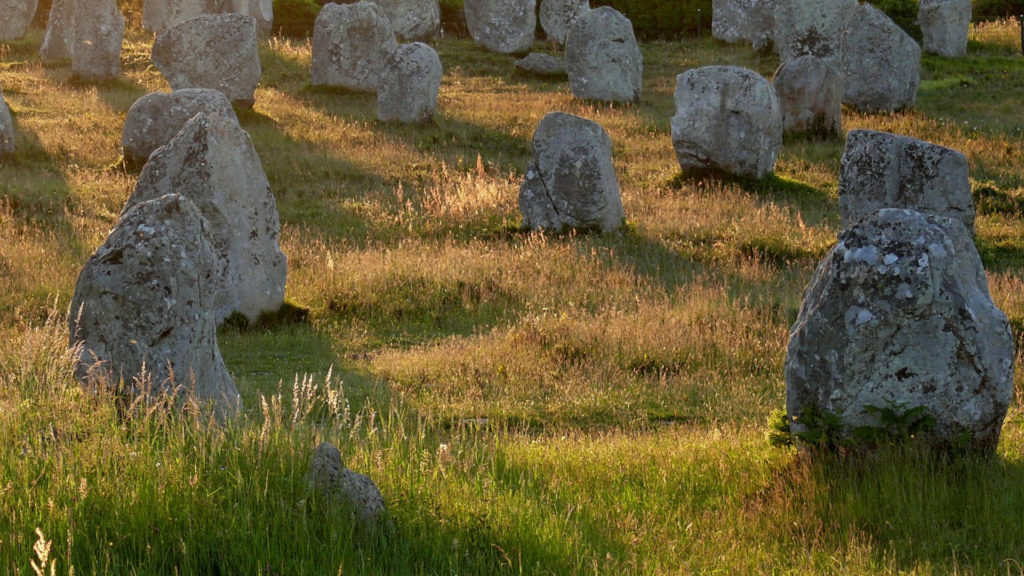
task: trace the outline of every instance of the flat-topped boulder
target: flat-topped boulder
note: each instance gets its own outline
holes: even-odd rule
[[[109,386],[129,395],[168,395],[180,401],[192,396],[199,400],[213,402],[217,413],[225,416],[238,412],[241,400],[220,354],[210,294],[214,288],[219,266],[208,236],[209,225],[199,210],[186,196],[171,194],[136,204],[124,212],[102,246],[88,259],[79,276],[69,312],[69,342],[79,353],[75,376],[88,386]]]
[[[772,173],[782,145],[782,113],[778,98],[772,85],[757,73],[744,68],[729,66],[708,66],[689,70],[677,76],[675,96],[676,114],[671,121],[672,139],[678,161],[684,172],[712,170],[748,177],[760,178]]]
[[[557,232],[567,228],[580,229],[594,229],[605,233],[618,228],[623,224],[624,216],[619,187],[612,160],[612,144],[608,133],[598,123],[570,114],[553,112],[546,115],[538,125],[533,138],[534,159],[526,172],[519,196],[519,205],[524,217],[524,226]]]
[[[125,160],[131,165],[140,165],[145,163],[153,151],[169,142],[195,114],[217,115],[237,122],[237,117],[227,97],[219,90],[200,88],[176,90],[169,93],[156,92],[145,95],[133,103],[126,116],[122,134],[122,149]]]
[[[0,156],[9,155],[15,151],[15,134],[13,122],[8,105],[3,97],[2,91],[0,91]]]
[[[247,133],[241,128],[235,118],[200,113],[190,120],[172,140],[151,155],[128,202],[127,207],[173,192],[186,196],[197,205],[209,223],[210,240],[221,267],[219,281],[213,283],[209,295],[215,320],[221,322],[234,312],[244,315],[250,323],[257,321],[261,314],[277,311],[283,303],[286,278],[286,260],[278,245],[279,219],[276,202],[258,156]]]
[[[524,73],[544,78],[567,78],[566,66],[564,60],[548,54],[534,52],[529,54],[523,58],[516,61],[515,65],[518,70]]]
[[[142,24],[145,29],[156,34],[198,16],[218,13],[221,0],[142,0]]]
[[[843,37],[841,68],[845,81],[843,102],[860,110],[870,112],[891,111],[912,107],[915,102],[920,81],[921,61],[921,50],[919,45],[882,11],[869,4],[861,4],[855,8]]]
[[[311,85],[340,87],[355,91],[376,92],[379,86],[380,77],[388,57],[398,46],[389,20],[381,6],[370,2],[363,1],[353,4],[325,4],[319,13],[315,22],[312,44]]]
[[[71,47],[72,75],[85,80],[98,81],[113,79],[119,76],[122,45],[125,28],[125,21],[118,7],[116,0],[80,0],[73,3],[74,24],[73,41]]]
[[[869,130],[849,131],[841,164],[839,184],[839,205],[843,226],[847,227],[882,208],[908,208],[958,219],[969,233],[974,233],[975,210],[972,197],[966,156],[956,150],[904,136]]]
[[[566,41],[565,58],[570,88],[575,97],[584,100],[635,102],[640,98],[642,88],[643,60],[630,20],[611,7],[604,6],[584,12],[572,24]]]
[[[55,62],[71,60],[74,26],[73,19],[75,0],[53,0],[49,14],[43,41],[40,50],[40,57],[45,62]]]
[[[437,35],[441,27],[441,14],[439,0],[370,0],[382,8],[390,21],[394,34],[399,38],[405,41],[426,41]]]
[[[434,115],[443,73],[441,61],[436,51],[428,45],[418,42],[402,45],[388,56],[388,60],[382,72],[378,94],[378,119],[382,121],[397,121],[407,123],[427,123]]]
[[[38,0],[0,0],[0,41],[7,41],[20,39],[25,35],[36,13]]]
[[[784,63],[804,55],[811,55],[821,58],[838,58],[841,52],[843,33],[854,10],[858,5],[858,0],[776,0],[774,33],[773,40],[775,48]]]
[[[922,43],[924,51],[948,57],[960,57],[965,55],[967,51],[969,28],[972,15],[972,0],[920,0],[918,11],[918,23],[921,29],[923,37]]]
[[[771,43],[774,35],[776,0],[712,0],[712,33],[715,38],[730,43],[744,42],[749,44],[758,51]]]
[[[206,88],[220,90],[233,102],[239,105],[250,107],[254,104],[254,93],[262,72],[257,49],[258,43],[256,21],[253,17],[240,14],[215,14],[196,17],[164,30],[157,35],[152,51],[152,61],[174,90],[190,88]]]
[[[528,51],[534,42],[536,27],[536,0],[464,0],[464,11],[467,27],[473,40],[490,51],[505,54],[523,53]]]
[[[834,63],[834,59],[824,59],[809,55],[805,55],[780,65],[772,81],[782,109],[784,133],[809,133],[823,136],[841,134],[842,110],[842,101],[844,80]]]
[[[539,22],[548,39],[560,45],[564,45],[566,41],[570,27],[580,15],[590,10],[589,0],[541,0],[539,11]]]
[[[923,423],[916,437],[940,449],[970,449],[989,454],[994,452],[1013,392],[1014,341],[1007,317],[993,304],[980,258],[971,237],[959,220],[902,209],[885,209],[866,217],[840,233],[837,244],[823,259],[805,293],[799,315],[790,332],[785,372],[790,430],[798,434],[820,427],[821,418],[835,417],[840,424],[839,434],[849,437],[886,426],[885,413],[890,419],[911,416]]]

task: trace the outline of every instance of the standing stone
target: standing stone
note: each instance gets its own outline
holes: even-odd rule
[[[754,49],[758,50],[770,44],[774,35],[776,0],[712,0],[712,32],[714,37],[728,43],[746,42],[751,44]]]
[[[919,45],[882,11],[869,4],[861,4],[855,9],[843,39],[841,70],[845,78],[844,102],[860,110],[869,112],[890,111],[914,106],[920,80],[921,60],[921,50]]]
[[[219,351],[215,322],[210,298],[219,268],[216,257],[207,237],[209,225],[193,203],[182,195],[172,194],[135,205],[123,213],[103,245],[89,258],[79,276],[69,314],[70,345],[81,345],[75,376],[85,384],[117,386],[120,381],[130,395],[167,393],[180,398],[191,392],[201,401],[213,401],[220,415],[232,414],[240,408],[240,398]]]
[[[360,533],[364,535],[372,535],[386,526],[386,507],[382,495],[377,487],[369,477],[346,468],[343,464],[339,450],[329,442],[323,442],[314,450],[306,479],[310,489],[316,493],[328,505],[338,505],[352,514],[352,519]]]
[[[273,4],[272,0],[224,0],[220,12],[239,14],[250,16],[256,19],[258,32],[261,37],[267,37],[272,33],[273,25]]]
[[[120,72],[120,59],[125,26],[125,20],[118,8],[116,0],[82,0],[74,3],[74,29],[71,53],[72,61],[72,75],[87,80],[108,80],[118,77]]]
[[[254,92],[262,73],[257,49],[258,45],[256,21],[253,17],[239,14],[201,15],[158,33],[152,49],[152,61],[167,80],[173,90],[189,88],[208,88],[220,90],[233,102],[250,108],[254,103]]]
[[[784,133],[812,133],[822,135],[833,135],[841,133],[841,109],[843,90],[843,78],[831,60],[827,60],[809,55],[805,55],[782,64],[776,73],[773,82],[782,109]]]
[[[464,11],[467,27],[474,41],[488,50],[504,54],[511,54],[527,52],[534,42],[536,27],[536,0],[464,0]]]
[[[40,49],[40,56],[43,61],[49,63],[70,60],[72,56],[72,47],[74,40],[74,23],[73,19],[75,0],[53,0],[42,45]]]
[[[0,0],[0,41],[7,41],[20,39],[24,36],[35,15],[38,0]]]
[[[156,34],[193,18],[204,15],[217,13],[220,0],[143,0],[142,11],[142,23],[144,28]]]
[[[553,41],[560,45],[565,45],[569,30],[574,21],[582,14],[590,10],[589,0],[541,0],[539,12],[540,24],[548,39]]]
[[[565,228],[595,229],[605,233],[622,226],[624,215],[619,187],[612,160],[612,144],[608,133],[597,123],[577,116],[553,111],[542,119],[533,136],[534,159],[527,171],[520,190],[519,205],[524,217],[524,226],[558,232]]]
[[[858,5],[858,0],[776,0],[774,42],[782,61],[786,62],[807,54],[823,58],[836,58],[840,56],[843,32],[853,11]]]
[[[431,39],[439,32],[441,25],[441,16],[439,0],[370,0],[382,8],[390,21],[394,34],[405,41],[423,41]]]
[[[572,25],[566,41],[565,58],[571,91],[578,99],[589,100],[633,102],[639,99],[642,87],[643,59],[630,20],[611,7],[603,6],[583,13]]]
[[[1014,342],[1007,318],[992,302],[981,260],[969,234],[957,220],[910,210],[883,209],[840,233],[838,243],[823,259],[805,293],[798,319],[791,330],[785,367],[788,412],[793,433],[805,432],[811,423],[803,418],[809,413],[837,415],[845,435],[861,427],[882,428],[885,423],[878,412],[888,410],[897,416],[919,408],[934,421],[934,428],[920,432],[926,441],[940,448],[970,447],[990,454],[995,448],[1013,391]]]
[[[278,311],[283,302],[286,277],[286,260],[278,245],[279,219],[275,200],[257,154],[248,135],[233,117],[197,114],[168,144],[152,153],[125,208],[173,192],[186,196],[197,205],[209,223],[209,237],[221,268],[221,275],[212,282],[208,293],[214,319],[220,323],[233,312],[241,313],[253,324],[262,313]]]
[[[0,156],[13,154],[15,147],[15,135],[13,122],[8,105],[3,97],[2,91],[0,91]]]
[[[398,46],[388,18],[379,5],[364,1],[354,4],[326,4],[319,13],[315,22],[312,45],[311,83],[315,86],[335,86],[357,91],[377,92],[381,75],[388,57]]]
[[[972,4],[970,0],[919,0],[918,23],[921,28],[923,36],[923,48],[927,52],[949,57],[960,57],[965,55],[967,51],[968,36],[972,13]]]
[[[227,97],[218,90],[197,88],[177,90],[170,93],[154,92],[144,96],[133,103],[126,116],[122,137],[122,147],[125,160],[130,164],[136,165],[143,164],[156,149],[166,144],[197,114],[218,115],[226,119],[237,121],[237,117]]]
[[[401,46],[389,55],[388,60],[382,72],[378,94],[378,118],[382,121],[397,121],[407,123],[425,123],[431,119],[435,111],[442,78],[442,63],[436,51],[426,44],[416,42]]]
[[[767,80],[751,70],[729,66],[710,66],[688,70],[677,77],[675,96],[676,114],[671,121],[672,140],[680,166],[685,171],[718,170],[741,176],[760,178],[772,173],[782,145],[782,112],[775,90]]]
[[[855,130],[848,133],[839,180],[839,203],[843,227],[849,227],[860,219],[882,208],[908,208],[938,214],[959,220],[972,235],[974,231],[975,211],[972,198],[966,157],[958,151],[908,137],[868,130]]]

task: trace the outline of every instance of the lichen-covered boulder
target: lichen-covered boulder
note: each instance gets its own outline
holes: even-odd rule
[[[848,227],[860,219],[882,208],[908,208],[958,219],[970,233],[974,233],[975,210],[969,181],[968,162],[964,154],[952,149],[908,137],[870,130],[854,130],[848,134],[839,178],[839,204],[843,226]]]
[[[776,0],[712,0],[712,33],[714,37],[728,43],[747,42],[757,51],[770,44],[774,35],[775,21]]]
[[[760,178],[772,173],[782,145],[782,112],[775,90],[769,82],[757,73],[744,68],[729,66],[708,66],[689,70],[677,76],[675,96],[676,114],[671,121],[671,134],[678,162],[683,171],[715,170],[742,176]]]
[[[785,368],[790,429],[797,434],[814,428],[813,414],[837,416],[844,434],[884,426],[883,415],[889,412],[890,420],[913,412],[933,420],[934,426],[919,432],[926,441],[939,448],[972,448],[990,454],[995,448],[1013,391],[1014,342],[1007,317],[992,303],[983,266],[970,236],[958,220],[902,209],[883,209],[840,233],[838,244],[823,259],[805,293],[797,321],[791,329]]]
[[[315,86],[334,86],[356,91],[376,92],[379,86],[380,77],[388,57],[398,46],[389,20],[381,7],[371,2],[363,1],[353,4],[325,4],[315,20],[312,44],[311,83]]]
[[[966,55],[967,49],[969,27],[972,15],[972,5],[971,0],[920,0],[918,12],[918,23],[922,31],[924,51],[948,57],[960,57]]]
[[[388,60],[382,72],[378,94],[378,119],[382,121],[397,121],[407,123],[424,123],[431,119],[436,109],[437,100],[442,79],[442,64],[437,52],[428,45],[418,42],[402,45],[388,56]]]
[[[74,24],[73,40],[71,49],[72,73],[76,77],[88,80],[108,80],[118,77],[120,72],[120,59],[125,28],[125,20],[118,7],[116,0],[81,0],[73,3]]]
[[[394,34],[399,38],[406,41],[422,41],[431,39],[439,32],[441,25],[440,5],[438,0],[369,0],[382,7],[389,20]]]
[[[277,311],[283,303],[286,278],[286,260],[278,245],[279,217],[275,200],[257,154],[248,136],[234,117],[199,114],[190,120],[172,140],[151,155],[126,206],[126,211],[134,205],[173,192],[187,197],[198,206],[209,224],[209,237],[220,265],[220,277],[214,279],[207,294],[215,321],[220,322],[236,311],[251,323],[257,321],[261,314]]]
[[[841,59],[841,71],[845,77],[844,103],[866,112],[892,111],[914,106],[920,81],[921,59],[921,50],[919,45],[882,11],[869,4],[861,4],[854,10],[844,35]]]
[[[15,150],[15,134],[13,122],[8,105],[3,97],[2,91],[0,91],[0,156],[12,154]]]
[[[516,61],[515,64],[516,68],[524,73],[544,78],[567,78],[567,73],[564,60],[548,54],[540,53],[531,53],[523,58]]]
[[[842,112],[843,78],[833,61],[809,55],[804,55],[781,65],[772,80],[782,109],[783,127],[785,133],[809,133],[821,135],[832,135],[841,133]]]
[[[321,502],[329,506],[338,506],[350,513],[355,527],[364,536],[372,535],[387,527],[386,508],[382,495],[373,481],[367,476],[353,471],[344,466],[339,449],[329,442],[322,442],[313,452],[306,480],[310,489]]]
[[[196,206],[183,195],[172,194],[137,204],[123,213],[103,245],[89,258],[79,276],[69,312],[70,344],[80,351],[76,371],[77,378],[87,385],[121,386],[128,395],[167,394],[180,399],[192,393],[199,401],[212,401],[220,415],[231,415],[240,409],[240,398],[219,351],[215,321],[209,296],[216,283],[219,263],[208,239],[208,224]]]
[[[219,90],[196,88],[178,90],[168,93],[156,92],[145,95],[133,103],[126,116],[122,134],[122,147],[125,160],[131,165],[142,165],[156,149],[168,143],[196,114],[217,115],[237,122],[237,117],[227,97]]]
[[[190,88],[207,88],[220,90],[233,102],[250,108],[254,103],[254,93],[262,72],[257,49],[258,43],[256,21],[253,17],[240,14],[215,14],[199,16],[163,30],[157,36],[152,49],[152,60],[174,90]]]
[[[22,38],[26,33],[36,12],[38,0],[0,0],[0,41],[8,41]]]
[[[589,0],[541,0],[539,11],[539,18],[540,24],[547,38],[561,45],[565,44],[569,30],[574,21],[582,14],[590,10]]]
[[[261,37],[267,37],[272,33],[274,16],[273,13],[273,4],[272,0],[224,0],[219,11],[223,13],[230,13],[246,15],[255,18],[257,23],[257,29]]]
[[[558,232],[565,228],[594,229],[604,232],[616,229],[622,225],[624,216],[619,187],[612,160],[612,144],[608,133],[598,123],[576,116],[558,112],[546,114],[539,124],[533,137],[534,159],[526,172],[519,196],[519,205],[524,217],[524,226]]]
[[[822,58],[836,58],[841,54],[843,33],[854,10],[858,4],[858,0],[776,0],[774,38],[774,45],[782,61],[786,62],[807,54]]]
[[[534,42],[536,27],[536,0],[464,0],[464,11],[467,27],[474,41],[488,50],[504,54],[522,53],[528,51]]]
[[[75,0],[53,0],[50,11],[43,41],[40,50],[40,57],[45,62],[55,62],[71,60],[74,28],[73,20]]]
[[[565,56],[570,88],[575,97],[584,100],[631,102],[637,101],[641,95],[643,71],[643,59],[629,19],[611,7],[604,6],[582,13],[572,25],[566,41]]]

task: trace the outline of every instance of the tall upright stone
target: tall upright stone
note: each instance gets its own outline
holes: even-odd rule
[[[918,12],[918,23],[922,31],[924,51],[948,57],[960,57],[966,55],[969,30],[972,14],[972,0],[920,0]]]
[[[822,59],[811,55],[805,55],[782,64],[775,74],[772,82],[778,96],[783,116],[783,129],[785,133],[808,133],[825,136],[841,134],[841,114],[844,80],[833,60]]]
[[[712,33],[715,38],[730,43],[744,42],[749,44],[758,51],[771,43],[774,35],[776,0],[712,0]]]
[[[589,0],[541,0],[539,11],[539,22],[548,39],[560,45],[564,45],[566,41],[570,27],[580,15],[590,10]]]
[[[2,91],[0,91],[0,156],[9,155],[13,153],[15,149],[15,134],[13,122],[8,105],[3,97]]]
[[[397,37],[405,41],[426,41],[437,35],[441,27],[441,14],[439,0],[370,0],[382,8],[390,21],[393,31]]]
[[[74,20],[73,20],[75,0],[53,0],[50,11],[43,41],[40,50],[40,57],[45,62],[56,62],[70,60],[72,55],[72,47],[74,39]]]
[[[536,30],[536,0],[464,0],[464,12],[467,26],[474,41],[488,50],[504,54],[526,53],[534,42]]]
[[[122,133],[122,144],[123,156],[129,165],[143,165],[156,149],[170,142],[196,114],[203,113],[209,116],[216,115],[237,122],[237,117],[230,102],[224,94],[218,90],[200,88],[175,90],[169,93],[155,92],[145,95],[134,102],[127,113]]]
[[[812,55],[823,59],[838,58],[841,52],[843,33],[854,10],[858,5],[858,0],[776,0],[774,39],[774,45],[784,63],[804,55]]]
[[[579,15],[571,27],[566,42],[565,57],[570,89],[576,98],[587,100],[634,102],[640,98],[643,78],[643,58],[635,37],[631,21],[612,7],[602,6]]]
[[[426,123],[434,116],[443,73],[441,61],[436,51],[428,45],[418,42],[403,45],[390,54],[381,76],[381,81],[378,91],[378,119],[382,121],[397,121],[407,123]]]
[[[87,80],[108,80],[118,77],[120,73],[120,59],[125,28],[125,20],[118,7],[116,0],[79,0],[74,3],[74,29],[71,53],[72,63],[72,75]]]
[[[258,32],[261,37],[267,37],[272,33],[274,20],[273,5],[272,0],[222,0],[222,4],[220,8],[220,13],[229,13],[240,14],[252,17],[256,19]]]
[[[892,111],[914,106],[920,81],[921,61],[921,50],[919,45],[884,13],[874,6],[865,3],[856,7],[844,34],[841,58],[841,70],[845,79],[843,103],[868,112]]]
[[[36,12],[38,0],[0,0],[0,41],[8,41],[22,38],[26,33]]]
[[[157,34],[168,28],[172,28],[183,22],[202,15],[218,13],[221,0],[143,0],[142,7],[142,24],[145,29]]]
[[[389,20],[381,7],[371,2],[362,1],[354,4],[326,4],[320,11],[315,21],[312,44],[311,84],[315,86],[334,86],[356,91],[377,92],[380,76],[388,57],[398,46]]]

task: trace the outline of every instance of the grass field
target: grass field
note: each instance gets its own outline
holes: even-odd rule
[[[287,300],[309,310],[308,320],[221,331],[219,344],[247,407],[243,417],[224,426],[142,404],[121,410],[110,396],[84,391],[73,381],[65,314],[81,266],[110,230],[138,177],[121,164],[120,135],[125,113],[135,98],[169,87],[148,60],[152,36],[129,30],[120,80],[95,86],[73,82],[68,66],[44,66],[37,57],[43,31],[34,29],[26,39],[0,46],[0,87],[17,120],[17,153],[0,161],[0,505],[0,573],[115,574],[1024,574],[1024,417],[1017,392],[995,460],[944,460],[903,445],[866,459],[808,458],[767,445],[766,418],[784,404],[783,366],[787,337],[813,269],[838,234],[837,178],[843,140],[787,139],[774,176],[759,182],[681,176],[668,135],[675,75],[692,66],[739,64],[771,77],[776,57],[703,38],[643,45],[646,81],[639,104],[613,106],[575,101],[566,84],[518,76],[511,57],[490,54],[457,37],[435,42],[446,69],[436,119],[423,128],[377,123],[374,96],[309,88],[310,45],[305,41],[273,38],[260,45],[264,73],[253,110],[240,112],[271,181],[282,219],[282,247],[289,260]],[[888,130],[951,146],[967,154],[978,208],[977,239],[994,299],[1020,333],[1024,325],[1024,73],[1016,21],[975,26],[968,57],[954,61],[926,55],[916,109],[890,115],[845,114],[844,127]],[[622,231],[606,235],[545,235],[521,231],[516,197],[538,120],[554,109],[586,116],[609,130],[628,223]],[[395,528],[372,538],[353,531],[343,513],[322,509],[306,492],[304,477],[312,449],[321,439],[337,443],[351,468],[374,477],[386,499]]]

